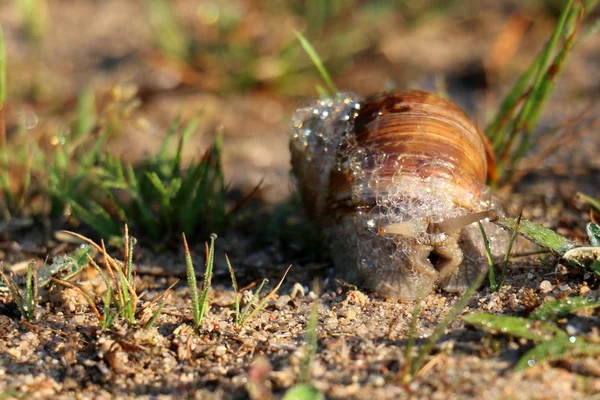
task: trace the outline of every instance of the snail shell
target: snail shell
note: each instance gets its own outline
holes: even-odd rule
[[[307,214],[322,227],[331,247],[332,258],[340,277],[374,290],[383,295],[410,300],[426,295],[437,284],[447,292],[464,291],[487,264],[482,236],[477,225],[472,223],[482,219],[494,255],[502,255],[508,241],[508,234],[484,218],[503,213],[500,203],[485,184],[489,161],[492,157],[486,139],[457,105],[434,94],[415,90],[402,90],[372,96],[365,99],[351,92],[340,93],[333,99],[312,99],[300,104],[293,115],[290,145],[293,171],[296,176],[298,189]]]

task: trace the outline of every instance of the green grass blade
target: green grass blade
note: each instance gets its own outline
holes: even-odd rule
[[[544,83],[544,81],[547,75],[545,73],[546,67],[551,57],[553,49],[555,48],[559,40],[564,29],[569,16],[573,8],[573,0],[567,0],[556,25],[554,31],[545,48],[537,70],[537,75],[533,84],[531,97],[529,96],[523,107],[522,119],[518,121],[517,126],[521,126],[522,122],[527,120],[534,105],[538,103],[542,96],[539,90]]]
[[[307,384],[311,381],[312,375],[312,366],[316,357],[318,341],[318,334],[317,330],[318,326],[318,310],[319,302],[316,298],[312,307],[307,327],[305,340],[306,352],[301,362],[300,371],[298,381],[301,383]]]
[[[421,368],[424,364],[426,357],[430,354],[433,347],[441,337],[447,327],[465,307],[468,302],[482,283],[485,277],[486,273],[480,273],[461,297],[456,302],[448,314],[436,327],[426,343],[421,348],[415,362],[411,366],[412,370],[410,376],[414,376]]]
[[[284,273],[283,277],[281,279],[274,289],[266,296],[263,299],[257,306],[254,310],[251,311],[249,315],[242,320],[242,325],[246,322],[252,319],[254,315],[255,315],[259,312],[265,307],[268,302],[280,288],[288,273],[292,266],[291,264]],[[257,291],[257,296],[264,284],[267,280],[265,279]],[[254,296],[253,299],[249,305],[253,304],[254,300]]]
[[[298,31],[295,30],[293,31],[296,36],[302,47],[309,57],[319,72],[329,91],[329,96],[334,96],[338,92],[337,88],[333,82],[328,72],[324,66],[318,54],[314,48],[308,40]]]
[[[87,88],[80,93],[77,105],[76,114],[76,119],[73,131],[73,137],[78,138],[86,134],[90,134],[96,124],[95,95],[93,89]]]
[[[179,129],[181,119],[181,115],[179,113],[170,125],[161,145],[161,147],[156,157],[160,161],[166,160],[167,152],[169,148],[172,139]]]
[[[231,279],[233,291],[234,291],[234,302],[235,318],[235,322],[236,326],[239,326],[241,321],[240,318],[240,299],[241,295],[238,289],[237,280],[235,276],[235,272],[226,253],[225,253],[225,257]]]
[[[258,298],[265,284],[269,282],[268,278],[263,278],[260,284],[253,294],[253,295],[248,303],[244,308],[241,313],[240,322],[240,326],[244,325],[250,318],[250,311],[252,307]]]
[[[206,316],[208,312],[210,307],[209,296],[211,290],[211,285],[213,273],[214,257],[214,244],[217,237],[216,233],[210,236],[211,242],[208,252],[207,256],[205,273],[202,291],[201,290],[200,305],[200,322]]]
[[[545,303],[536,309],[530,316],[530,318],[545,321],[554,321],[578,310],[588,308],[593,308],[600,307],[600,302],[599,300],[587,297],[569,297],[558,300],[555,300],[551,302]]]
[[[511,237],[509,241],[503,261],[502,269],[501,274],[501,278],[499,283],[498,290],[502,287],[506,278],[508,269],[508,265],[513,245],[518,235],[522,219],[522,213],[519,213],[519,215],[512,230]]]
[[[597,200],[580,192],[579,191],[576,195],[577,198],[586,202],[592,206],[596,211],[600,212],[600,201]]]
[[[566,333],[552,323],[546,322],[537,322],[526,318],[511,316],[487,314],[488,313],[479,313],[461,317],[465,322],[479,327],[486,331],[494,333],[499,332],[508,335],[532,340],[537,342],[542,341],[549,340],[556,337],[567,337]]]
[[[103,297],[103,309],[102,314],[103,318],[102,323],[102,330],[105,330],[112,325],[113,321],[117,314],[112,311],[111,307],[113,300],[111,283],[108,277],[105,273],[97,264],[88,253],[88,259],[91,265],[94,267],[101,277],[106,287],[106,292]]]
[[[486,135],[491,141],[495,154],[498,155],[507,140],[506,136],[509,130],[506,126],[516,109],[518,104],[526,93],[528,84],[531,80],[536,70],[538,69],[544,54],[543,52],[538,54],[530,66],[517,81],[511,90],[506,96],[500,106],[496,117],[486,130]]]
[[[200,305],[199,300],[198,289],[195,272],[191,256],[187,242],[185,232],[182,236],[184,244],[185,258],[187,275],[188,285],[190,292],[192,307],[192,311],[194,326],[197,329],[199,326],[201,321],[200,316]]]
[[[28,265],[26,277],[26,282],[25,297],[27,308],[27,320],[32,321],[34,318],[35,299],[37,291],[37,278],[35,268],[35,261],[31,261]]]
[[[549,249],[558,254],[562,255],[568,250],[577,246],[577,244],[561,236],[549,229],[541,225],[535,224],[527,220],[522,219],[519,226],[519,234],[534,243]],[[513,218],[504,218],[502,217],[493,222],[508,230],[513,231],[516,225],[517,220]]]
[[[483,225],[478,220],[478,224],[480,229],[484,244],[486,256],[488,263],[488,276],[490,287],[493,292],[497,292],[499,290],[499,286],[496,281],[494,268],[494,264],[489,242],[489,240],[485,232]]]
[[[152,315],[152,316],[149,321],[148,321],[144,327],[145,329],[149,329],[156,321],[162,312],[163,309],[166,303],[167,298],[165,295],[160,302],[159,305]]]
[[[0,110],[2,109],[6,101],[7,73],[7,56],[5,43],[3,29],[0,23]]]
[[[188,60],[190,56],[190,49],[186,33],[183,29],[182,25],[173,8],[173,3],[167,0],[147,0],[145,3],[148,10],[154,33],[154,39],[161,50],[170,57],[181,60]]]
[[[557,338],[553,340],[541,343],[536,346],[532,349],[525,353],[517,363],[515,367],[515,371],[521,371],[527,368],[544,361],[555,361],[567,358],[571,358],[581,356],[585,356],[592,357],[600,354],[600,345],[587,343],[583,338],[573,336],[568,338]]]

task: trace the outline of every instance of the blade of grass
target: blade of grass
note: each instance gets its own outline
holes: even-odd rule
[[[37,277],[35,261],[31,261],[28,265],[26,277],[26,282],[25,297],[27,308],[28,320],[34,320],[34,312],[36,297],[38,291],[37,286]]]
[[[230,274],[232,285],[234,292],[234,301],[235,319],[235,323],[239,328],[240,320],[240,299],[241,295],[239,292],[234,270],[226,253],[225,255],[226,261]]]
[[[530,318],[544,321],[554,321],[578,310],[588,308],[595,308],[600,307],[600,302],[599,300],[587,297],[567,297],[562,299],[549,302],[543,304],[534,311],[530,316]]]
[[[597,200],[583,193],[579,192],[577,192],[576,196],[577,198],[586,202],[592,206],[596,211],[600,212],[600,201]]]
[[[3,29],[0,23],[0,110],[2,109],[6,101],[7,74],[7,57]]]
[[[494,268],[494,264],[489,242],[489,240],[485,232],[483,225],[478,220],[478,224],[480,229],[484,244],[486,257],[488,262],[488,275],[490,287],[493,292],[497,292],[499,290],[499,286],[496,281]]]
[[[270,299],[279,289],[292,266],[291,264],[286,270],[283,276],[279,282],[276,286],[258,305],[242,322],[241,325],[243,325],[248,321],[253,318],[253,316],[263,309],[264,307]]]
[[[241,327],[246,321],[252,307],[255,303],[259,296],[265,284],[266,284],[270,281],[266,278],[263,278],[257,289],[254,292],[251,298],[246,305],[242,311],[240,317],[240,321],[237,327]]]
[[[549,229],[541,225],[535,224],[522,218],[519,225],[517,225],[517,220],[513,218],[506,218],[502,217],[493,222],[506,229],[512,231],[518,226],[520,235],[526,238],[534,243],[549,249],[560,255],[564,254],[568,250],[577,246],[577,244],[561,236]]]
[[[11,203],[10,182],[10,176],[8,168],[8,159],[6,133],[4,114],[4,106],[6,99],[7,69],[6,54],[6,50],[2,25],[0,25],[0,158],[1,166],[2,170],[0,176],[0,185],[4,196],[4,200],[6,207],[2,210],[5,218],[10,219],[10,213],[9,208]]]
[[[304,384],[309,384],[312,377],[312,366],[316,357],[318,341],[318,336],[317,332],[318,324],[318,310],[319,302],[317,297],[314,301],[311,311],[307,327],[305,341],[306,351],[301,363],[298,381]]]
[[[206,253],[207,257],[203,285],[200,297],[200,308],[199,312],[200,316],[200,322],[206,316],[210,307],[209,294],[210,296],[212,278],[213,274],[214,256],[214,245],[217,235],[212,233],[210,237],[211,241],[210,247],[208,247]]]
[[[551,339],[555,337],[567,337],[566,333],[554,324],[549,322],[537,322],[526,318],[511,316],[482,313],[478,313],[465,316],[461,319],[468,323],[480,327],[489,332],[501,332],[516,337],[532,340],[538,342]]]
[[[407,343],[405,350],[405,362],[400,373],[400,379],[403,384],[407,384],[410,381],[413,368],[412,369],[413,361],[413,350],[415,342],[417,326],[419,317],[420,317],[422,305],[422,299],[417,299],[413,307],[411,321],[410,323],[408,336]]]
[[[201,322],[200,313],[200,305],[199,300],[198,289],[195,272],[191,256],[187,242],[186,237],[184,232],[182,235],[184,246],[185,257],[188,285],[190,291],[192,306],[192,312],[193,316],[194,326],[197,330]]]
[[[515,371],[521,371],[543,361],[556,361],[570,357],[585,356],[594,356],[600,354],[600,345],[587,343],[582,338],[574,337],[566,338],[557,338],[553,340],[541,343],[537,345],[532,349],[525,353],[519,360],[515,366]]]
[[[338,92],[337,88],[333,82],[328,72],[324,66],[318,54],[314,48],[308,40],[298,31],[294,30],[293,32],[296,36],[302,47],[309,57],[319,72],[324,82],[329,90],[329,96],[334,96]]]
[[[521,120],[517,120],[516,126],[518,130],[523,129],[524,134],[516,151],[511,153],[509,168],[514,168],[516,161],[524,155],[530,147],[530,143],[533,132],[539,120],[540,115],[555,84],[557,76],[561,73],[564,67],[567,55],[571,52],[583,15],[583,9],[579,8],[577,23],[576,28],[566,40],[565,43],[545,73],[539,73],[538,78],[534,84],[531,96],[528,96],[527,100],[523,106]],[[563,29],[565,22],[560,19],[555,32],[559,36]],[[564,14],[568,16],[570,11],[565,8]],[[507,154],[508,149],[503,152]],[[501,156],[502,159],[507,156]],[[557,43],[553,42],[553,46]]]
[[[465,307],[468,302],[482,283],[486,275],[485,271],[482,271],[472,283],[462,296],[457,301],[448,314],[436,327],[426,343],[421,348],[416,360],[412,365],[411,376],[415,376],[419,371],[425,362],[425,358],[430,354],[433,348],[444,332],[447,327]]]
[[[506,278],[508,269],[508,264],[512,250],[513,245],[519,233],[522,217],[522,211],[521,211],[513,228],[511,236],[504,258],[502,268],[501,277],[498,289],[502,287]]]

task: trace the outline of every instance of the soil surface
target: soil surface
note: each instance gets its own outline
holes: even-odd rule
[[[8,129],[24,123],[32,135],[51,142],[54,132],[72,118],[75,97],[84,86],[93,88],[99,100],[108,97],[114,88],[136,87],[141,102],[109,143],[111,150],[132,161],[157,150],[171,120],[180,112],[185,119],[201,111],[200,131],[184,154],[187,160],[204,151],[219,130],[224,136],[224,175],[240,198],[262,181],[259,191],[217,240],[211,308],[198,333],[192,328],[189,291],[185,282],[184,253],[180,250],[157,251],[149,245],[137,248],[134,262],[140,302],[136,325],[120,320],[104,332],[87,302],[75,290],[54,286],[45,294],[32,323],[23,320],[9,295],[0,295],[0,398],[256,398],[279,398],[298,381],[306,351],[307,325],[312,308],[318,303],[318,347],[311,368],[311,383],[330,399],[465,399],[581,399],[600,398],[600,357],[579,357],[535,366],[523,372],[514,372],[514,365],[533,344],[527,341],[488,333],[457,320],[450,324],[417,376],[407,384],[402,377],[414,304],[385,298],[337,280],[315,229],[308,226],[295,200],[289,172],[288,119],[300,97],[313,95],[317,78],[307,65],[293,74],[292,84],[283,85],[262,69],[251,89],[224,89],[227,78],[208,68],[188,73],[164,59],[154,46],[151,21],[142,1],[47,1],[48,25],[43,41],[37,45],[28,40],[12,1],[0,4],[0,19],[6,40],[9,66],[9,100],[5,108]],[[447,9],[429,0],[428,7],[392,12],[358,33],[357,47],[333,75],[338,87],[367,94],[393,87],[414,87],[435,91],[444,77],[448,95],[475,119],[488,120],[487,110],[492,110],[551,33],[557,11],[534,1],[527,9],[517,1],[508,1],[455,2]],[[590,221],[589,206],[575,199],[578,191],[600,199],[600,106],[600,41],[595,36],[578,44],[543,115],[541,130],[559,126],[587,110],[578,120],[588,132],[569,147],[561,146],[526,174],[504,198],[513,215],[523,209],[523,217],[546,226],[571,239],[585,240],[585,224]],[[494,294],[486,283],[469,302],[463,313],[481,312],[525,316],[539,304],[572,295],[598,297],[599,280],[590,273],[568,269],[555,256],[515,257],[501,291]],[[6,270],[12,271],[33,259],[38,263],[76,248],[38,224],[1,236],[0,257]],[[300,17],[273,13],[248,0],[237,5],[247,30],[238,34],[252,36],[264,66],[275,57],[269,50],[276,39],[293,36],[292,30],[306,28]],[[265,293],[274,288],[289,264],[294,265],[281,287],[264,308],[240,329],[234,322],[234,294],[223,254],[229,254],[241,288],[269,279]],[[415,336],[416,352],[460,297],[437,291],[424,298]],[[600,342],[600,311],[595,309],[557,321],[561,327],[570,326],[593,341]],[[523,25],[523,33],[510,58],[494,60],[494,48],[509,20]],[[91,267],[73,279],[100,304],[105,284]],[[365,16],[349,11],[323,30],[324,37],[355,30]],[[189,24],[206,15],[206,7],[192,1],[176,1],[176,13]],[[150,302],[178,279],[182,279],[168,297],[162,313],[151,328],[143,328],[156,306]],[[198,272],[204,261],[204,244],[191,248]],[[208,3],[225,15],[227,2]],[[111,253],[122,260],[122,251],[114,248]],[[296,62],[308,63],[299,50]],[[252,296],[244,291],[245,303]]]

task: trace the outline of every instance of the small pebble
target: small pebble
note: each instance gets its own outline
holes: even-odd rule
[[[545,280],[540,283],[539,288],[542,293],[547,293],[553,290],[553,285],[547,280]]]
[[[579,291],[580,294],[583,295],[589,292],[590,292],[590,288],[586,285],[585,285],[581,287]]]
[[[290,301],[291,299],[292,298],[288,295],[281,295],[277,300],[275,304],[275,307],[280,310],[286,307]]]
[[[568,284],[564,284],[559,286],[559,289],[564,292],[570,290],[570,288]]]
[[[291,299],[295,299],[297,297],[304,297],[305,295],[305,290],[303,286],[300,283],[296,282],[293,286],[291,291],[290,294]]]
[[[216,347],[214,351],[215,356],[221,357],[222,356],[226,354],[227,350],[228,349],[224,346],[220,345]]]

